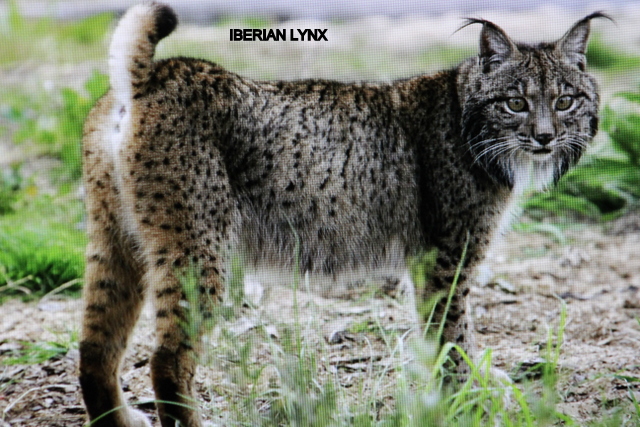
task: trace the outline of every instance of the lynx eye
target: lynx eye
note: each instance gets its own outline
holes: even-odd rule
[[[573,101],[574,101],[573,97],[569,95],[564,95],[566,96],[562,96],[557,99],[555,108],[559,111],[563,111],[567,110],[573,105]]]
[[[526,111],[527,109],[527,103],[524,98],[516,97],[512,98],[507,99],[507,106],[509,110],[516,113]]]

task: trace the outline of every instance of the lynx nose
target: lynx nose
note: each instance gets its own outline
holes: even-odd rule
[[[543,146],[547,146],[553,139],[554,138],[553,134],[549,133],[543,133],[534,136],[535,140],[541,145]]]

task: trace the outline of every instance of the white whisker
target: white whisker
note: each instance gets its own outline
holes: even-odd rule
[[[470,146],[470,149],[476,149],[481,146],[483,146],[481,150],[474,155],[474,162],[478,162],[484,157],[491,153],[492,155],[489,160],[490,162],[492,161],[503,152],[512,144],[512,140],[507,137],[501,137],[499,138],[492,138],[483,140],[475,143]]]

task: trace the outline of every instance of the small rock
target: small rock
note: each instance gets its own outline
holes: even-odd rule
[[[501,290],[504,292],[511,294],[515,294],[517,289],[515,285],[506,280],[501,278],[497,278],[493,283]]]
[[[372,309],[371,307],[344,307],[334,311],[336,312],[334,313],[346,316],[351,315],[359,315],[367,313],[373,310]]]
[[[2,354],[14,352],[18,351],[22,349],[22,345],[16,342],[5,342],[7,343],[0,344],[0,354]]]
[[[479,286],[486,286],[490,284],[495,275],[494,271],[486,264],[482,264],[477,268],[476,273],[476,281]]]
[[[238,336],[243,334],[256,327],[258,322],[254,319],[251,319],[247,317],[242,317],[233,325],[228,328],[234,335]]]
[[[273,325],[268,325],[264,327],[265,332],[269,335],[270,338],[275,339],[279,339],[280,337],[277,328]]]
[[[264,295],[264,286],[260,282],[249,275],[244,277],[244,283],[243,290],[245,299],[254,307],[259,305]]]
[[[587,263],[591,261],[591,257],[585,250],[571,246],[567,246],[563,251],[563,254],[559,261],[560,265],[564,267],[580,267],[583,263]]]
[[[66,354],[66,358],[76,362],[80,360],[80,353],[78,349],[69,349]]]
[[[344,342],[345,340],[350,339],[350,333],[346,331],[342,330],[335,330],[330,333],[327,338],[326,337],[328,343],[333,345],[336,344],[340,344]]]
[[[45,301],[38,304],[38,308],[42,311],[49,312],[58,312],[62,311],[66,308],[66,304],[56,301]]]
[[[69,405],[71,406],[66,406],[64,409],[64,413],[73,414],[83,414],[87,411],[85,411],[85,407],[81,405]]]

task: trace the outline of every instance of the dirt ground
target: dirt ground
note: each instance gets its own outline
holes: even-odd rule
[[[567,322],[560,360],[559,410],[579,422],[597,419],[611,406],[629,400],[630,390],[640,400],[639,382],[625,382],[624,377],[640,379],[640,250],[640,216],[630,215],[607,225],[577,225],[563,232],[565,242],[544,234],[511,232],[480,271],[482,285],[471,289],[479,345],[493,348],[494,365],[516,377],[522,363],[526,367],[543,357],[549,328],[557,328],[563,300],[567,308]],[[310,345],[322,355],[317,370],[336,374],[341,387],[348,388],[370,375],[400,362],[380,335],[367,330],[357,331],[353,325],[378,324],[385,330],[399,331],[398,336],[412,327],[413,313],[404,300],[385,297],[363,298],[362,291],[340,298],[325,298],[299,290],[294,296],[292,288],[278,288],[265,292],[258,284],[244,284],[248,299],[257,303],[253,309],[245,308],[224,327],[240,341],[253,340],[252,364],[269,363],[271,346],[283,344],[283,331],[293,323],[296,298],[298,306],[298,320]],[[81,426],[84,419],[84,409],[76,376],[78,351],[73,349],[63,355],[39,364],[3,366],[0,372],[0,426]],[[81,300],[46,298],[40,302],[26,303],[11,301],[1,306],[0,329],[0,359],[24,347],[24,342],[70,341],[80,328]],[[228,368],[232,358],[219,355],[230,353],[217,341],[215,329],[209,344],[215,351],[214,361],[200,368],[197,380],[205,417],[212,419],[214,425],[225,425],[226,412],[234,395],[243,392]],[[121,375],[129,401],[152,400],[147,364],[153,340],[151,309],[146,308],[136,332]],[[389,386],[383,384],[379,393],[381,402],[392,401],[394,371],[389,370]],[[153,404],[142,406],[153,417]],[[260,324],[264,333],[255,333]]]

